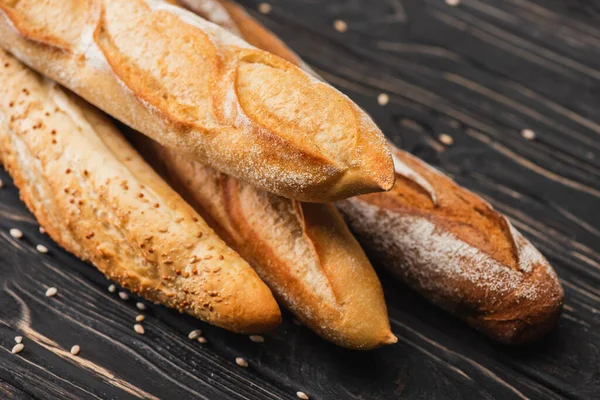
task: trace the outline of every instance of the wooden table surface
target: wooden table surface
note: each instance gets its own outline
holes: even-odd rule
[[[137,299],[124,300],[106,290],[110,283],[94,268],[66,253],[39,231],[37,223],[18,198],[18,193],[5,171],[0,172],[5,185],[0,192],[0,398],[116,399],[143,398],[180,399],[294,399],[298,390],[316,399],[430,399],[434,398],[519,399],[600,398],[600,114],[600,3],[594,0],[464,0],[455,8],[440,0],[273,0],[270,15],[255,14],[294,48],[317,71],[364,107],[394,142],[454,176],[457,181],[482,195],[508,216],[553,264],[566,291],[565,309],[555,331],[539,343],[513,349],[492,342],[451,316],[428,303],[380,270],[393,329],[400,343],[371,352],[353,352],[330,345],[284,315],[284,323],[260,344],[158,306],[148,305],[143,337],[133,331]],[[186,339],[191,329],[202,329],[209,343],[203,345]],[[16,356],[10,353],[16,335],[24,336],[25,350]],[[7,234],[10,228],[20,228],[25,236],[18,241]],[[390,95],[390,104],[378,106],[377,95],[384,92]],[[49,299],[43,295],[48,286],[58,287],[58,296]],[[335,31],[334,20],[346,21],[347,32]],[[438,138],[444,132],[455,140],[447,147]],[[535,140],[523,139],[522,129],[534,130]],[[248,369],[235,364],[236,356],[248,360]],[[68,352],[77,343],[82,351],[76,358]],[[49,247],[48,255],[36,251],[37,243]],[[255,0],[242,2],[251,9],[258,8]]]

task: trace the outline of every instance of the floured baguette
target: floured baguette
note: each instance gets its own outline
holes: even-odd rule
[[[358,194],[391,189],[394,177],[392,161],[383,136],[367,114],[344,95],[286,60],[251,46],[233,34],[183,9],[159,0],[0,0],[0,45],[33,68],[62,84],[119,120],[166,146],[191,155],[194,159],[264,189],[286,197],[318,202],[330,201]]]
[[[371,349],[397,340],[390,330],[384,298],[378,278],[360,246],[349,231],[335,207],[330,204],[310,204],[284,198],[261,190],[192,160],[141,136],[134,136],[134,141],[151,164],[168,178],[172,185],[207,221],[227,243],[249,261],[282,304],[292,311],[303,323],[323,337],[341,346],[356,349]],[[203,16],[210,20],[214,19],[227,26],[237,26],[218,2],[202,0]],[[243,37],[249,41],[256,40],[255,33]]]
[[[395,161],[396,185],[391,192],[356,197],[338,203],[351,227],[358,235],[361,242],[381,264],[431,301],[452,312],[494,339],[510,343],[526,342],[538,338],[552,328],[561,311],[564,293],[553,269],[543,257],[510,223],[506,218],[492,209],[489,204],[416,158],[390,144]],[[247,34],[246,40],[293,62],[299,58],[263,26],[260,35]],[[217,0],[245,30],[258,31],[257,24],[242,8],[227,0]],[[216,0],[181,0],[190,9],[199,11]]]
[[[109,278],[152,301],[166,305],[232,331],[244,333],[262,332],[274,328],[281,319],[279,309],[270,291],[246,262],[225,244],[191,207],[168,186],[143,160],[103,115],[84,102],[64,92],[54,83],[43,78],[0,49],[0,159],[13,178],[23,200],[50,236],[65,249],[92,263]]]
[[[389,193],[360,196],[337,203],[350,226],[367,250],[377,261],[429,300],[455,314],[477,329],[499,341],[516,344],[528,342],[540,337],[553,327],[561,311],[563,302],[563,290],[552,267],[533,245],[520,234],[505,217],[494,210],[486,201],[455,184],[452,180],[413,156],[391,146],[397,177],[395,187]]]

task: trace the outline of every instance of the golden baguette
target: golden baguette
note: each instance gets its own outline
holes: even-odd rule
[[[335,207],[331,204],[303,203],[266,192],[184,157],[140,135],[135,135],[134,141],[149,163],[162,172],[174,188],[198,211],[225,242],[238,252],[252,265],[280,302],[295,314],[298,319],[321,336],[343,347],[365,350],[396,342],[396,338],[390,330],[386,307],[380,283],[365,254],[348,229]]]
[[[389,143],[395,163],[396,183],[390,192],[355,197],[337,203],[362,244],[377,261],[426,298],[451,312],[494,339],[508,343],[524,343],[538,338],[553,328],[562,308],[564,292],[553,269],[537,249],[517,231],[507,219],[479,197],[457,185],[451,180],[420,160]],[[299,58],[274,35],[256,22],[240,7],[228,0],[217,0],[226,9],[241,31],[261,33],[246,33],[245,38],[249,43],[263,48],[300,65]],[[181,0],[188,8],[201,12],[201,6],[216,2],[203,0]]]
[[[391,189],[394,177],[392,161],[383,136],[368,115],[343,94],[289,62],[268,52],[253,47],[224,29],[176,6],[158,0],[0,0],[0,44],[26,64],[62,84],[114,117],[166,146],[191,155],[194,159],[263,189],[291,198],[317,202],[330,201],[359,194]]]
[[[246,262],[225,244],[191,207],[154,172],[101,113],[82,101],[64,92],[54,83],[43,78],[0,49],[0,159],[13,178],[23,200],[50,236],[63,247],[77,256],[92,263],[109,278],[150,300],[177,309],[215,325],[240,333],[255,333],[270,330],[280,323],[280,311],[270,291]]]

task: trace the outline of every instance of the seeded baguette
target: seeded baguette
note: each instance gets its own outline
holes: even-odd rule
[[[257,333],[273,329],[280,321],[280,311],[270,291],[247,263],[224,243],[193,209],[152,170],[103,115],[89,105],[60,89],[55,83],[43,78],[0,49],[0,159],[13,178],[23,200],[53,240],[80,258],[89,261],[112,280],[150,300],[177,309],[215,325],[240,333]]]
[[[402,151],[390,144],[395,164],[396,184],[390,193],[359,196],[336,203],[349,225],[369,254],[408,285],[432,302],[460,317],[472,326],[496,340],[512,344],[526,343],[541,337],[554,326],[562,308],[564,294],[555,272],[538,250],[515,229],[506,217],[497,212],[485,201],[476,195],[460,187],[447,177],[410,154]]]
[[[70,89],[117,119],[164,145],[262,189],[290,198],[318,202],[331,201],[358,194],[391,189],[394,177],[392,161],[383,136],[367,114],[344,95],[284,59],[250,45],[228,31],[181,8],[159,0],[59,0],[48,1],[26,0],[0,0],[0,46],[8,50],[26,64]]]
[[[505,218],[479,197],[457,185],[447,177],[416,158],[389,143],[395,161],[396,185],[390,192],[355,197],[337,203],[361,243],[378,262],[432,302],[450,311],[492,338],[503,342],[516,344],[531,341],[543,335],[553,327],[562,309],[564,293],[555,273],[547,261]],[[246,34],[245,40],[300,65],[299,58],[277,38],[248,15],[241,7],[227,0],[217,0],[242,30],[262,33]],[[198,11],[216,1],[196,0],[181,0],[187,8]]]
[[[140,135],[133,135],[134,141],[149,163],[164,175],[171,184],[206,220],[224,240],[250,263],[284,306],[291,310],[302,323],[326,339],[343,347],[365,350],[396,342],[396,337],[391,333],[384,299],[380,283],[365,254],[348,229],[333,204],[302,203],[266,192],[180,155],[176,152]],[[201,11],[206,19],[215,20],[238,31],[233,20],[227,18],[228,12],[216,0],[193,2],[201,6],[193,11]],[[263,35],[262,30],[245,30],[244,39],[253,42]],[[238,19],[241,29],[248,24]]]

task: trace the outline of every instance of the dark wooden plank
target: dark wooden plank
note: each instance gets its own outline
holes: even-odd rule
[[[134,298],[124,302],[106,290],[110,283],[94,268],[71,257],[38,232],[36,222],[25,209],[5,172],[0,173],[6,187],[0,191],[0,350],[0,398],[174,398],[291,399],[299,389],[318,399],[465,398],[596,398],[600,390],[597,362],[600,342],[600,117],[595,110],[600,102],[600,7],[593,0],[463,0],[458,7],[450,7],[441,0],[276,0],[269,15],[254,14],[286,40],[312,66],[366,109],[394,142],[453,175],[457,181],[484,196],[511,219],[553,263],[566,289],[566,306],[557,330],[539,343],[521,348],[508,348],[492,342],[425,301],[380,270],[393,327],[400,340],[397,345],[367,353],[347,351],[324,342],[285,315],[284,323],[261,345],[158,306],[148,306],[145,336],[135,334],[132,328],[137,312]],[[186,339],[187,331],[200,327],[210,342],[204,346]],[[17,334],[25,336],[25,350],[18,355],[9,354]],[[343,34],[332,29],[335,19],[346,20],[349,30]],[[375,99],[381,91],[390,94],[390,104],[381,108]],[[12,226],[24,230],[25,238],[17,241],[7,234]],[[439,133],[450,133],[456,143],[447,147],[438,140]],[[524,140],[519,132],[526,127],[537,133],[535,141]],[[56,298],[43,297],[47,285],[60,288]],[[250,361],[248,370],[238,367],[233,360],[240,355]],[[82,345],[81,355],[73,358],[67,351],[74,344]],[[51,251],[45,256],[34,251],[37,243],[46,245]],[[247,0],[242,3],[254,10],[259,2]]]

